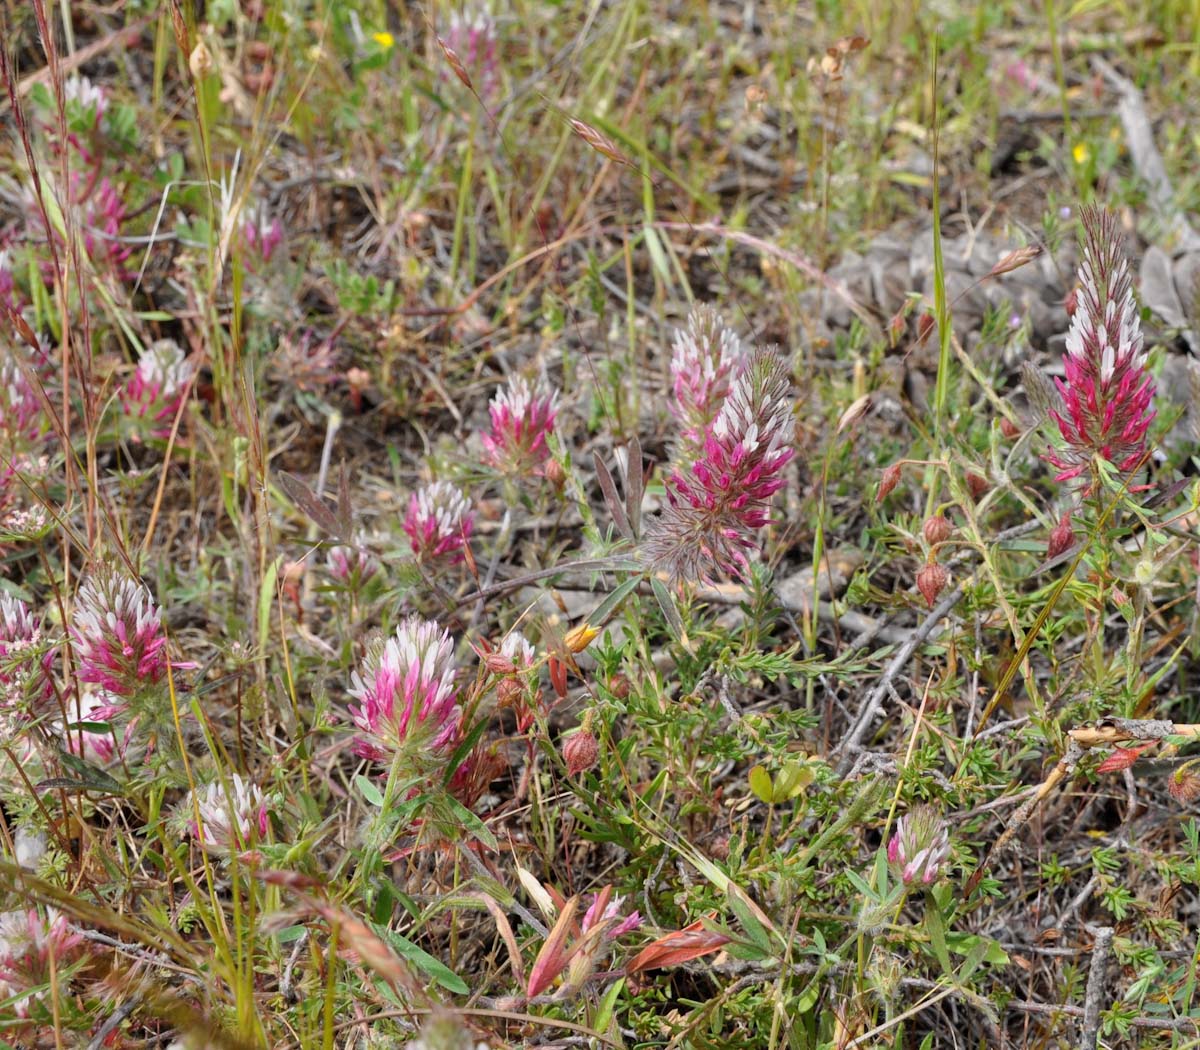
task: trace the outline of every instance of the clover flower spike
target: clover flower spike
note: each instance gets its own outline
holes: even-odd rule
[[[917,882],[927,886],[934,882],[949,859],[950,849],[949,835],[945,822],[933,806],[919,804],[899,819],[896,830],[887,848],[887,859],[905,886]]]
[[[473,530],[474,516],[467,498],[455,485],[445,481],[439,481],[422,488],[411,496],[403,527],[410,539],[412,550],[423,562],[445,557],[450,565],[464,560],[463,550]]]
[[[708,306],[698,306],[688,317],[686,328],[676,332],[670,366],[673,396],[671,410],[684,429],[681,436],[683,447],[695,454],[702,449],[705,435],[728,395],[732,384],[744,370],[749,358],[736,333],[724,324],[717,312]]]
[[[486,461],[506,474],[514,476],[531,473],[541,474],[549,454],[547,439],[554,430],[558,406],[558,395],[541,379],[532,385],[520,375],[511,377],[507,386],[495,395],[489,405],[491,428],[482,438]]]
[[[184,814],[191,814],[188,830],[207,852],[218,854],[234,853],[245,849],[265,837],[269,824],[269,810],[261,790],[258,785],[233,772],[228,778],[227,785],[215,780],[195,797],[190,796],[184,806]],[[194,817],[199,813],[199,826]]]
[[[160,612],[147,587],[112,569],[102,569],[83,581],[76,596],[71,635],[81,681],[95,684],[121,697],[131,696],[144,685],[157,683],[167,672],[166,638],[161,626]]]
[[[371,645],[361,672],[353,673],[350,694],[359,704],[350,706],[351,719],[361,732],[353,744],[357,755],[375,761],[387,761],[403,748],[434,752],[448,752],[456,744],[461,715],[455,682],[452,638],[436,623],[413,616],[399,625],[391,638]]]
[[[1066,447],[1045,452],[1045,459],[1059,471],[1056,481],[1072,480],[1085,472],[1097,456],[1110,462],[1121,472],[1130,472],[1142,461],[1147,449],[1147,431],[1156,414],[1152,406],[1156,386],[1147,368],[1139,316],[1132,292],[1132,276],[1114,214],[1091,206],[1081,213],[1086,235],[1078,289],[1063,360],[1066,381],[1056,380],[1061,406],[1050,411]]]

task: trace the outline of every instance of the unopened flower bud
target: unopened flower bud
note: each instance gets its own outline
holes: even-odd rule
[[[1058,523],[1050,532],[1047,551],[1047,559],[1055,559],[1070,549],[1074,542],[1074,532],[1071,525],[1071,510],[1063,514]]]
[[[902,467],[900,463],[894,463],[885,469],[881,477],[877,491],[876,502],[882,502],[896,487],[901,477]]]
[[[1016,424],[1006,417],[1002,417],[1000,421],[999,426],[1002,435],[1009,440],[1014,440],[1018,438],[1021,433],[1021,429]]]
[[[949,576],[948,571],[942,566],[935,562],[929,562],[921,569],[916,578],[917,588],[926,600],[931,609],[937,598],[946,586]]]
[[[608,682],[608,686],[609,690],[614,697],[619,700],[624,700],[629,696],[631,687],[628,679],[624,674],[618,673],[612,676]]]
[[[1073,317],[1076,311],[1078,303],[1078,286],[1072,288],[1065,298],[1063,303],[1065,311],[1069,317]]]
[[[205,44],[201,41],[196,44],[189,57],[189,68],[194,79],[201,80],[208,76],[213,70],[213,61],[212,56]]]
[[[917,338],[918,342],[922,343],[928,338],[935,328],[935,316],[931,313],[927,311],[921,314],[918,319],[917,330]]]
[[[585,650],[599,634],[599,629],[592,626],[584,621],[566,633],[564,640],[564,646],[573,654],[577,654]]]
[[[944,516],[938,515],[926,519],[922,528],[923,535],[926,541],[930,546],[934,546],[947,540],[953,531],[953,526]]]
[[[586,723],[591,720],[585,720],[585,725],[569,737],[564,744],[562,753],[567,769],[568,775],[574,777],[590,769],[596,764],[599,754],[598,741]]]
[[[969,492],[973,500],[977,501],[983,497],[987,492],[989,488],[989,482],[981,475],[974,472],[966,473],[965,480]]]
[[[544,470],[544,474],[546,478],[555,489],[561,490],[566,481],[566,473],[561,463],[555,459],[550,459],[546,464]]]

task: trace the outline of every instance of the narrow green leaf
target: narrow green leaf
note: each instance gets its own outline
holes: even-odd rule
[[[355,778],[355,783],[363,797],[372,805],[378,808],[382,808],[384,801],[384,796],[370,778],[362,774],[358,774]]]

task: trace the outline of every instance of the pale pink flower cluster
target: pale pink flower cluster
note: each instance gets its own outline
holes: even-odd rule
[[[509,384],[494,396],[489,406],[491,429],[482,438],[485,459],[491,465],[509,475],[540,473],[549,454],[547,439],[553,433],[558,407],[558,392],[550,390],[543,378],[532,385],[521,375],[510,377]]]
[[[449,482],[439,481],[423,487],[412,495],[402,527],[409,537],[413,552],[424,562],[445,557],[449,564],[455,564],[463,560],[465,547],[473,530],[474,516],[469,502],[461,490]]]
[[[0,428],[12,443],[36,439],[43,431],[45,420],[42,403],[27,374],[26,368],[7,353],[0,363]]]
[[[332,578],[343,584],[354,586],[360,586],[375,576],[379,569],[379,563],[366,547],[338,545],[329,549],[326,558],[327,570]]]
[[[70,961],[75,949],[83,942],[81,935],[72,931],[65,916],[51,911],[43,918],[34,907],[0,914],[0,1002],[6,1003],[4,1009],[17,1018],[28,1018],[44,992],[34,991],[50,985],[52,968],[60,972]]]
[[[256,266],[269,264],[276,250],[282,242],[284,233],[282,224],[277,217],[268,218],[265,209],[260,208],[243,222],[242,236],[248,255]]]
[[[604,938],[609,941],[614,941],[640,927],[642,920],[639,912],[635,910],[623,918],[621,914],[625,898],[620,896],[613,897],[606,906],[603,906],[603,894],[596,894],[591,904],[585,913],[581,925],[581,931],[584,935],[595,926],[610,923],[614,924],[605,930]]]
[[[31,612],[25,602],[8,594],[0,595],[0,707],[22,708],[53,696],[53,684],[50,673],[55,652],[43,641],[40,618]]]
[[[104,768],[120,763],[128,757],[137,719],[131,720],[119,736],[115,730],[100,732],[85,728],[81,724],[106,722],[124,709],[126,705],[123,698],[100,688],[83,690],[77,699],[67,699],[68,720],[55,719],[53,725],[60,733],[66,750],[91,764]]]
[[[63,82],[63,98],[67,105],[75,104],[85,113],[93,117],[93,126],[98,126],[108,108],[108,95],[105,87],[93,83],[87,76],[73,75]]]
[[[185,356],[184,352],[174,340],[161,338],[142,351],[137,368],[122,392],[122,404],[126,416],[134,420],[150,422],[152,436],[163,438],[168,437],[176,415],[195,372],[195,362]]]
[[[1081,216],[1085,229],[1084,257],[1079,270],[1079,286],[1063,359],[1066,382],[1055,380],[1062,400],[1061,410],[1050,411],[1066,447],[1048,451],[1044,458],[1058,470],[1056,481],[1070,480],[1088,471],[1095,456],[1111,462],[1119,471],[1130,472],[1142,461],[1147,449],[1147,431],[1156,414],[1152,404],[1156,388],[1147,366],[1139,315],[1132,293],[1132,279],[1116,217],[1102,208],[1086,207]]]
[[[266,836],[269,825],[269,810],[261,788],[256,784],[235,773],[228,775],[225,785],[216,780],[196,795],[189,794],[182,811],[189,816],[188,830],[207,852],[218,854],[236,853],[248,848]],[[194,817],[199,812],[199,827]]]
[[[739,338],[712,307],[702,305],[695,308],[688,317],[686,328],[676,332],[670,368],[673,396],[671,408],[682,428],[681,440],[683,448],[692,453],[700,452],[709,429],[730,391],[731,385],[744,371],[749,358]]]
[[[708,580],[715,571],[744,578],[749,568],[747,552],[758,549],[757,530],[769,523],[771,498],[785,483],[782,470],[792,457],[791,389],[786,367],[774,350],[757,350],[734,382],[694,458],[685,451],[666,482],[668,503],[659,519],[649,528],[644,552],[651,562],[668,572],[673,579]]]
[[[919,804],[899,819],[896,830],[887,848],[887,858],[896,874],[906,886],[916,882],[928,886],[935,881],[948,861],[950,854],[949,833],[945,822],[935,808],[926,804]]]
[[[166,638],[161,626],[160,612],[146,586],[112,569],[101,569],[85,580],[76,595],[71,635],[80,681],[95,684],[119,697],[129,697],[145,686],[157,683],[167,672]]]
[[[433,751],[450,751],[457,740],[462,712],[459,706],[451,636],[436,623],[412,616],[400,624],[392,637],[375,643],[368,652],[361,671],[353,673],[349,693],[359,704],[350,706],[351,719],[361,732],[355,739],[354,750],[359,756],[376,761],[389,761],[398,751],[408,748]]]

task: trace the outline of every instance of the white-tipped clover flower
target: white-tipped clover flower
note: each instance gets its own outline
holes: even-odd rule
[[[719,412],[734,382],[745,370],[749,357],[736,333],[724,324],[719,314],[709,306],[698,306],[689,314],[686,328],[676,331],[670,368],[673,396],[670,408],[682,426],[681,448],[696,454],[702,448],[706,433]]]
[[[53,696],[53,684],[50,673],[55,651],[43,639],[40,618],[33,614],[24,601],[4,593],[0,598],[0,707],[19,708]]]
[[[455,485],[446,481],[438,481],[424,487],[412,494],[402,527],[409,537],[413,551],[423,562],[445,557],[449,564],[455,564],[464,558],[463,550],[473,530],[474,516],[469,500]]]
[[[235,773],[228,776],[224,784],[219,780],[213,782],[195,796],[189,795],[183,811],[188,820],[188,832],[210,853],[219,854],[237,853],[250,847],[267,835],[269,820],[269,811],[263,794],[259,786]]]
[[[34,991],[50,984],[53,971],[62,971],[82,939],[81,935],[71,930],[66,917],[51,910],[44,918],[34,907],[0,913],[0,999],[11,1017],[28,1018],[34,1005],[44,992]]]
[[[101,569],[85,580],[77,592],[71,631],[72,643],[81,681],[95,684],[117,696],[128,697],[144,686],[157,683],[167,672],[166,637],[162,630],[159,610],[146,586],[114,569]]]
[[[436,622],[422,620],[414,615],[399,625],[391,638],[372,644],[360,672],[353,673],[350,694],[359,704],[350,706],[351,719],[360,731],[353,748],[359,756],[376,761],[389,761],[402,749],[451,751],[457,739],[461,715],[455,681],[452,638]]]
[[[916,806],[899,819],[896,830],[887,847],[887,858],[896,874],[906,886],[916,882],[927,886],[934,882],[948,861],[950,853],[949,833],[945,822],[934,806],[922,804]]]
[[[137,719],[132,720],[121,730],[96,731],[83,725],[109,722],[126,708],[125,699],[100,687],[84,688],[80,696],[67,698],[67,718],[65,722],[59,717],[51,723],[61,737],[65,750],[91,764],[103,768],[109,767],[127,759]]]
[[[140,356],[137,368],[122,393],[122,404],[127,417],[152,424],[151,433],[158,438],[168,436],[181,401],[195,372],[195,362],[185,356],[184,352],[173,339],[161,339],[148,346]]]
[[[524,377],[517,375],[510,378],[508,385],[494,396],[489,406],[491,429],[482,438],[486,460],[494,467],[511,476],[531,473],[540,474],[550,451],[546,440],[554,430],[558,404],[558,393],[550,389],[542,378],[532,386]]]
[[[83,112],[91,115],[94,121],[93,126],[98,126],[108,106],[108,94],[104,87],[94,83],[87,77],[73,74],[63,82],[63,97],[66,105],[77,104]]]

